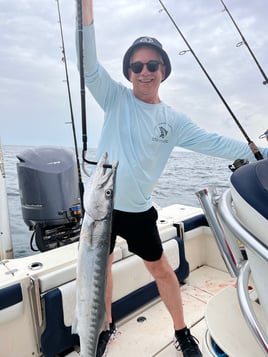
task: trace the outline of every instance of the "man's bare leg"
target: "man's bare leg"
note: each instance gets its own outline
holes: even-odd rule
[[[184,319],[182,301],[180,287],[179,283],[175,274],[173,270],[169,264],[165,255],[163,254],[161,258],[157,261],[152,262],[144,261],[145,265],[150,272],[153,276],[156,281],[157,286],[161,297],[167,308],[173,320],[175,330],[180,330],[186,326]]]

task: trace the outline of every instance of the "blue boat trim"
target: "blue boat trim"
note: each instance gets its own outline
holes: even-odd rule
[[[63,310],[62,295],[60,290],[57,288],[45,294],[44,298],[45,304],[45,315],[46,327],[41,337],[41,349],[45,357],[53,357],[69,349],[75,345],[79,345],[79,339],[78,335],[71,333],[71,326],[66,327],[64,323]]]
[[[8,287],[0,289],[0,310],[10,307],[22,301],[23,299],[21,286],[19,283]]]

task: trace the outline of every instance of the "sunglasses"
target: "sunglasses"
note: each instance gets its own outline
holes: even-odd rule
[[[141,73],[142,69],[143,70],[145,64],[147,67],[148,71],[152,72],[156,72],[158,70],[159,66],[159,65],[163,65],[163,63],[159,61],[153,60],[151,60],[146,63],[138,62],[131,63],[130,66],[131,70],[136,74]]]

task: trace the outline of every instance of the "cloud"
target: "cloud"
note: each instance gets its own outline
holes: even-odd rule
[[[70,111],[65,80],[65,72],[62,57],[61,41],[56,2],[52,0],[39,2],[35,0],[0,0],[1,11],[0,16],[0,49],[1,141],[5,144],[24,144],[35,145],[44,144],[72,146],[72,134],[70,126],[64,123],[70,121]],[[132,2],[125,0],[104,0],[95,4],[94,8],[98,55],[101,62],[115,79],[129,86],[129,82],[122,75],[122,58],[126,50],[136,38],[142,35],[150,35],[159,39],[170,56],[172,63],[172,73],[169,79],[163,83],[160,91],[162,99],[177,110],[184,112],[200,125],[209,131],[214,131],[243,140],[241,134],[220,99],[191,54],[179,55],[187,47],[164,11],[158,11],[162,8],[158,1]],[[267,127],[265,120],[268,107],[267,94],[268,86],[262,84],[263,78],[245,46],[235,47],[241,39],[220,1],[210,0],[205,1],[189,0],[165,0],[165,5],[184,34],[226,100],[252,138],[258,144],[265,144],[257,138]],[[226,0],[225,2],[267,74],[268,40],[267,21],[266,16],[268,8],[267,0],[256,0],[252,2],[233,2]],[[75,8],[74,1],[60,0],[60,6],[72,97],[78,140],[81,146],[80,91],[74,38],[74,28]],[[93,147],[97,145],[103,120],[103,113],[87,92],[88,145]]]

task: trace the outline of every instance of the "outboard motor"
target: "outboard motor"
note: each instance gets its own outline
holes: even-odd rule
[[[17,167],[22,211],[22,215],[25,222],[29,229],[34,231],[31,240],[31,246],[33,250],[32,242],[35,235],[36,245],[40,251],[44,251],[68,244],[78,240],[81,226],[81,216],[79,186],[76,162],[73,151],[69,149],[56,147],[38,147],[27,149],[17,156],[18,160]]]

